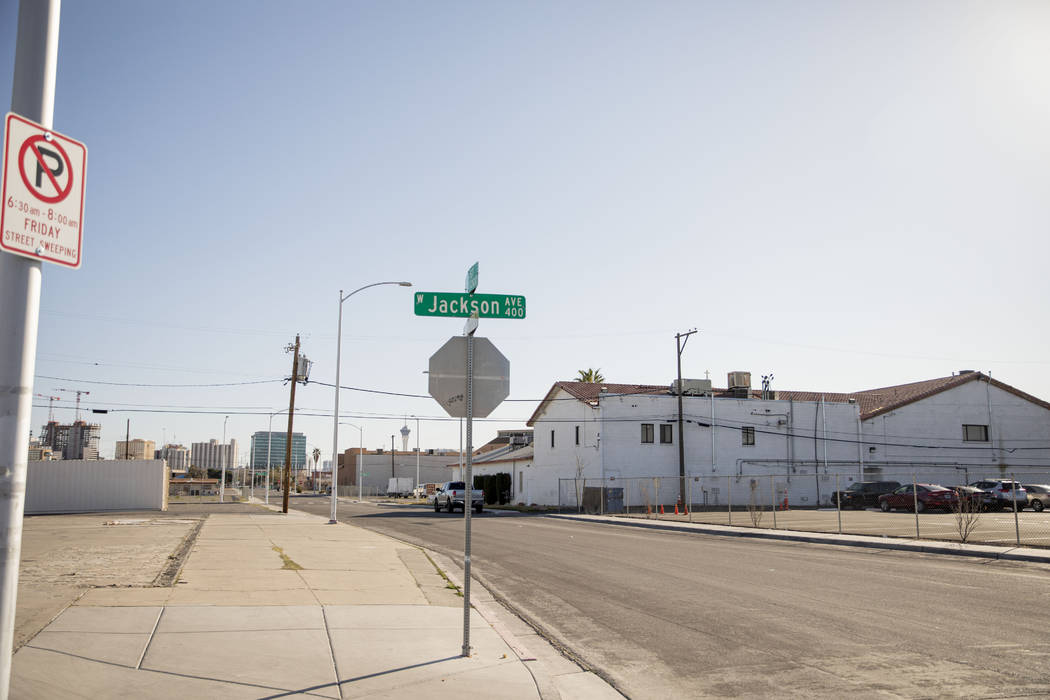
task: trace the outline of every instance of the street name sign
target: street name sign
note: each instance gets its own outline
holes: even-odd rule
[[[470,339],[465,336],[453,336],[429,359],[428,387],[429,393],[451,417],[467,418],[467,345]],[[474,336],[473,379],[473,417],[487,417],[509,394],[509,362],[488,338]]]
[[[5,146],[3,155],[0,215],[0,249],[18,255],[74,268],[81,266],[82,252],[82,235],[87,149],[84,144],[13,113],[8,113],[5,120]]]
[[[476,313],[479,318],[515,319],[524,319],[526,314],[526,304],[524,295],[447,293],[433,292],[416,292],[414,296],[414,308],[416,316],[435,316],[468,318]]]
[[[465,292],[468,294],[474,294],[478,285],[478,281],[479,265],[476,261],[468,270],[465,281]]]

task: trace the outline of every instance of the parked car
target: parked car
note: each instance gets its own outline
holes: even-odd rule
[[[989,494],[978,488],[970,486],[951,486],[950,489],[954,491],[963,504],[968,501],[971,505],[970,511],[984,511],[988,509],[988,502]]]
[[[1050,485],[1040,484],[1027,484],[1023,486],[1027,494],[1028,504],[1034,511],[1041,512],[1047,504],[1050,504]]]
[[[844,509],[874,507],[878,505],[879,496],[893,491],[901,485],[898,481],[873,481],[869,482],[856,482],[852,484],[845,490],[834,492],[831,499],[833,504],[841,503],[840,507]]]
[[[464,510],[467,497],[466,483],[460,481],[456,482],[445,482],[436,489],[433,502],[434,511],[439,512],[443,508],[450,513],[457,508]],[[483,510],[484,497],[482,489],[472,489],[469,497],[473,508],[476,513],[481,513]]]
[[[969,484],[980,489],[990,495],[987,501],[989,509],[1000,510],[1006,509],[1013,510],[1015,498],[1018,512],[1028,505],[1027,493],[1022,485],[1011,480],[991,479],[986,479]],[[1014,490],[1017,486],[1015,495]]]
[[[932,484],[916,484],[913,490],[913,484],[906,484],[887,494],[879,496],[879,506],[885,513],[897,508],[922,512],[932,509],[940,509],[949,513],[959,498],[954,491],[940,485]]]

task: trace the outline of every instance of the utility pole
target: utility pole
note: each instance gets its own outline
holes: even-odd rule
[[[130,449],[130,419],[127,419],[126,430],[125,455],[125,461],[130,459],[129,453]]]
[[[300,338],[297,333],[294,346],[287,347],[285,351],[293,351],[293,359],[289,407],[288,416],[283,487],[282,512],[287,514],[289,506],[289,494],[291,478],[292,440],[295,393],[298,378]]]
[[[687,506],[684,454],[684,446],[683,393],[681,363],[681,357],[690,336],[696,333],[696,328],[684,333],[675,334],[677,353],[677,366],[678,422],[679,467],[680,485],[679,502]],[[714,438],[714,428],[712,424],[712,441]]]
[[[395,436],[391,434],[391,477],[396,478],[395,462],[395,458],[394,454],[395,450]]]

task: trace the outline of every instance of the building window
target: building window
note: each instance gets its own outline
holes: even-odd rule
[[[755,446],[755,427],[742,427],[741,429],[742,445],[747,446]]]
[[[576,425],[578,426],[575,426],[575,444],[578,445],[580,444],[580,426]]]
[[[650,444],[654,442],[654,424],[643,423],[641,426],[641,443],[646,444]]]
[[[550,433],[550,440],[551,448],[555,448],[555,431],[552,429]]]
[[[673,426],[670,424],[661,424],[660,429],[660,444],[671,444],[673,441]]]
[[[983,442],[988,442],[988,425],[964,424],[963,426],[963,437],[964,441]]]

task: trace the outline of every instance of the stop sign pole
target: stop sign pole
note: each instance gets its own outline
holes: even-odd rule
[[[452,337],[429,360],[429,392],[451,417],[466,417],[466,453],[464,481],[464,530],[463,642],[461,656],[470,657],[471,514],[472,506],[473,419],[476,407],[481,418],[489,415],[509,394],[509,362],[487,338],[475,339],[480,312],[499,313],[486,302],[486,309],[481,311],[474,295],[478,279],[478,266],[476,262],[468,271],[464,288],[466,294],[454,304],[447,304],[436,314],[437,304],[427,305],[428,296],[417,293],[415,303],[416,315],[466,316],[468,320],[464,329],[464,337]],[[503,304],[517,310],[510,314],[500,313],[499,318],[524,318],[524,297],[505,296]],[[477,408],[475,402],[475,366],[481,366],[480,387]]]

